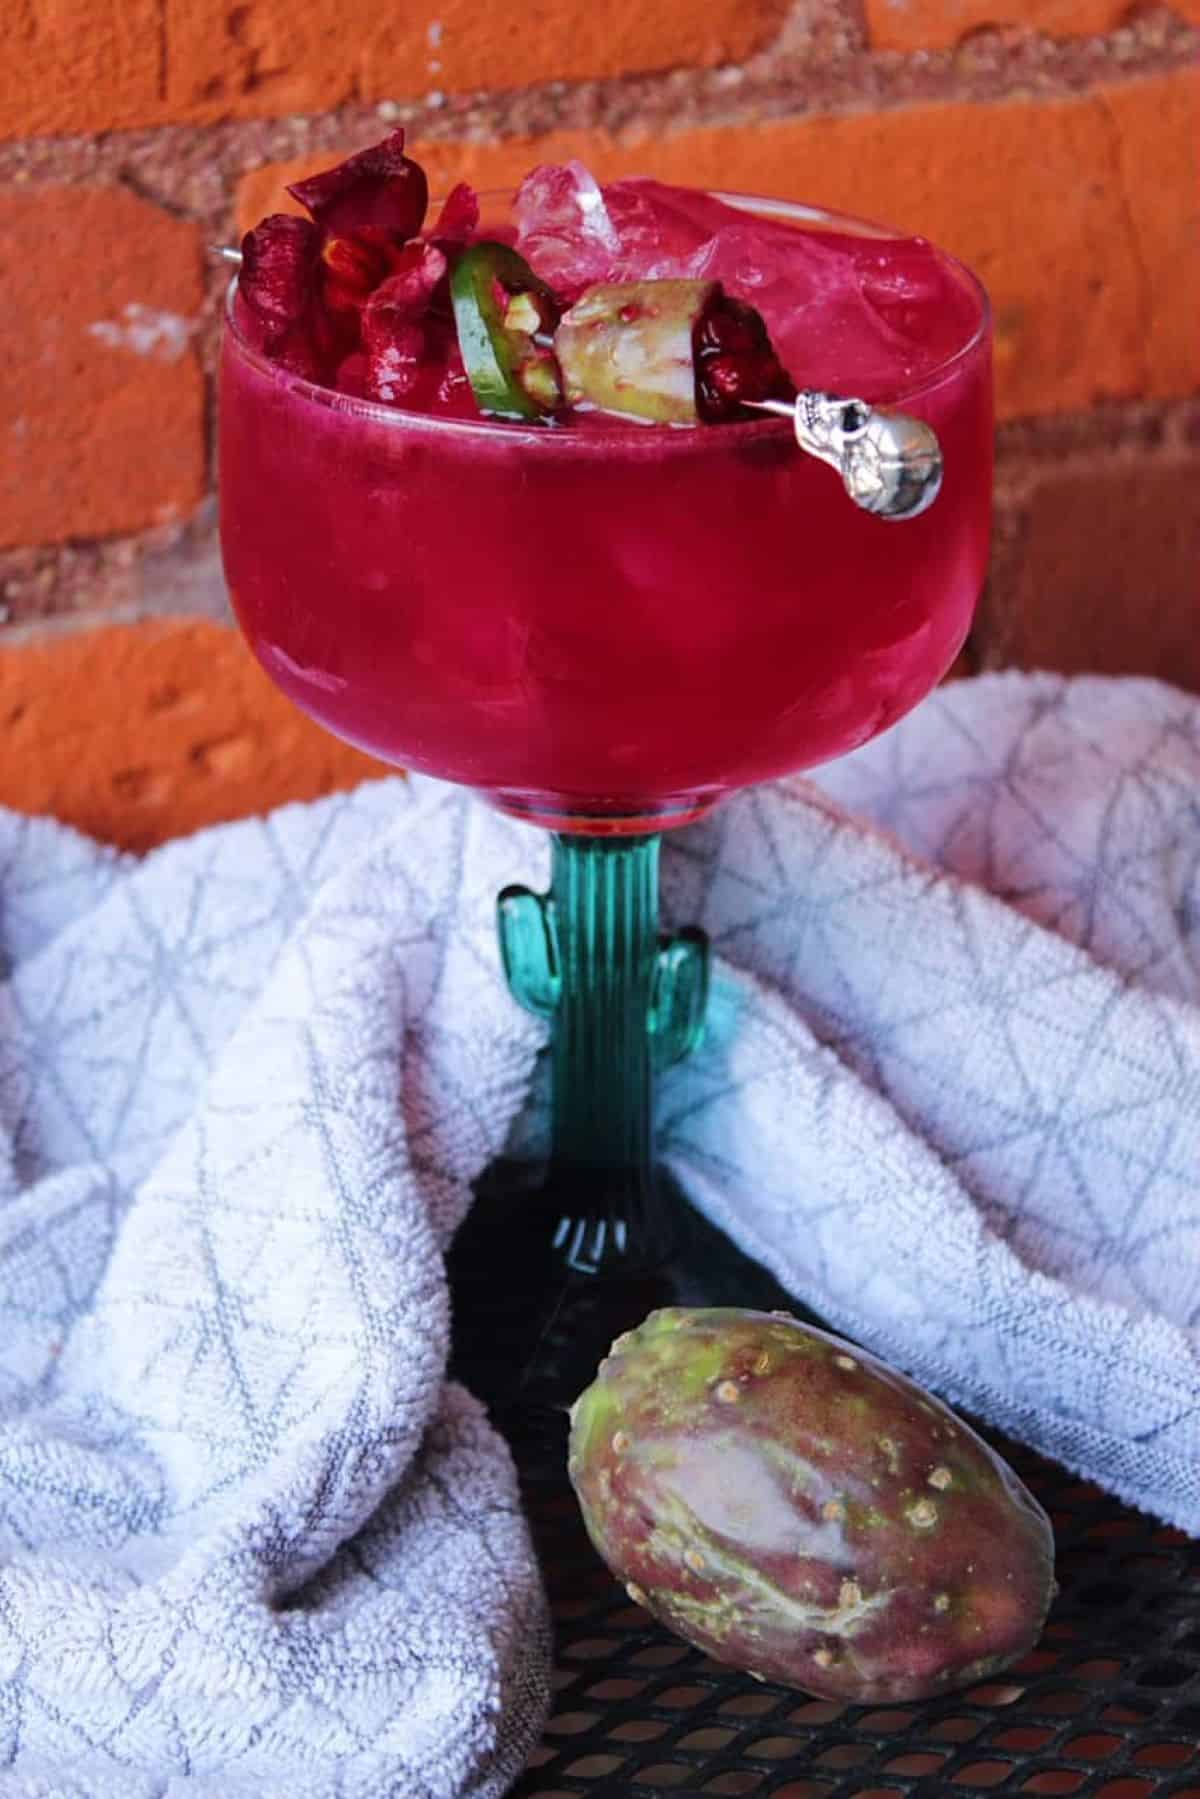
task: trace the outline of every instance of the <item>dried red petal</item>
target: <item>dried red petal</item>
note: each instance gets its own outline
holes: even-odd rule
[[[447,350],[444,364],[433,398],[433,410],[447,416],[478,420],[479,410],[462,358],[456,334],[451,328],[447,332]]]
[[[258,314],[247,303],[240,291],[235,291],[233,302],[233,316],[240,333],[253,348],[264,353],[269,353],[269,344],[272,334]]]
[[[432,244],[418,242],[407,245],[398,258],[399,268],[374,292],[362,315],[362,335],[367,356],[366,389],[370,397],[395,405],[428,406],[445,371],[453,334],[449,323],[432,310],[433,296],[446,279],[446,257]]]
[[[337,368],[334,384],[339,392],[358,398],[369,397],[367,384],[368,368],[368,359],[362,351],[356,351],[345,358]]]
[[[361,309],[372,293],[389,275],[393,262],[385,234],[362,232],[350,236],[332,237],[325,242],[321,254],[324,275],[322,293],[326,304],[336,309]],[[378,235],[384,235],[384,242],[378,241]]]
[[[272,361],[291,373],[317,384],[324,384],[328,363],[322,356],[307,323],[302,323],[291,328],[271,345],[269,352]]]
[[[376,227],[368,227],[351,235],[328,239],[323,247],[321,295],[325,306],[335,314],[359,313],[380,286],[394,274],[403,273],[422,261],[425,245],[417,241],[398,245],[390,234]]]
[[[413,242],[405,246],[395,259],[394,271],[373,293],[364,311],[363,324],[364,339],[369,350],[373,337],[381,340],[401,323],[421,320],[428,310],[435,291],[446,276],[447,264],[444,254],[433,244],[422,242]]]
[[[467,182],[460,182],[451,191],[441,207],[437,219],[426,235],[434,242],[456,245],[464,244],[471,240],[479,227],[480,209],[478,197],[474,189]]]
[[[327,306],[323,298],[318,298],[313,308],[310,324],[310,333],[319,359],[328,372],[334,371],[342,359],[359,347],[359,325],[360,313],[354,309],[335,310]]]
[[[323,380],[326,366],[315,342],[309,319],[283,329],[268,327],[238,292],[234,300],[234,315],[239,332],[249,344],[275,364],[306,379],[319,383]]]
[[[433,243],[409,243],[398,256],[398,271],[376,289],[362,312],[362,334],[368,361],[365,382],[368,395],[395,407],[410,407],[426,412],[466,412],[461,363],[456,363],[460,380],[455,380],[457,341],[451,320],[438,310],[435,301],[446,285],[446,257]]]
[[[397,330],[391,342],[378,345],[368,352],[365,384],[367,395],[372,399],[395,405],[417,405],[419,388],[425,371],[426,335],[419,325],[407,324]]]
[[[405,133],[399,128],[385,139],[332,168],[291,186],[288,191],[309,211],[327,236],[341,237],[373,226],[387,232],[399,241],[415,236],[421,229],[429,199],[426,177],[420,166],[403,155]]]
[[[316,270],[321,244],[321,233],[311,221],[277,213],[266,218],[242,239],[242,263],[238,284],[239,296],[263,328],[266,348],[306,318],[316,292]]]

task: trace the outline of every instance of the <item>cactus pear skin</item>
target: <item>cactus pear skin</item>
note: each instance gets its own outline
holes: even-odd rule
[[[655,1312],[615,1345],[571,1413],[570,1476],[593,1544],[614,1573],[662,1623],[715,1659],[824,1698],[865,1703],[921,1699],[963,1686],[1007,1667],[1036,1644],[1053,1595],[1053,1536],[1045,1513],[1006,1463],[947,1407],[860,1349],[782,1315],[731,1309],[676,1309]]]

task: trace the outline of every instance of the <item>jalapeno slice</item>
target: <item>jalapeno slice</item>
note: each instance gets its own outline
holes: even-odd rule
[[[456,260],[451,274],[450,291],[460,349],[468,378],[481,413],[501,418],[531,420],[547,419],[562,402],[556,358],[546,342],[558,322],[559,308],[552,291],[510,246],[484,239],[466,249]]]

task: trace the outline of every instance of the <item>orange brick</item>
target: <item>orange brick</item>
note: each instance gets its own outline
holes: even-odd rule
[[[1057,39],[1102,34],[1122,25],[1132,10],[1128,0],[865,0],[868,40],[873,48],[905,52],[953,47],[973,31],[990,27],[1025,28]],[[1184,17],[1200,22],[1200,0],[1172,0],[1174,10]]]
[[[1166,397],[1188,392],[1200,384],[1200,114],[1200,73],[1194,71],[1156,82],[1135,82],[1099,89],[1095,101],[1107,113],[1116,189],[1114,205],[1123,222],[1120,247],[1131,266],[1128,272],[1138,294],[1137,329],[1145,360],[1145,394]]]
[[[0,106],[0,136],[316,112],[346,101],[414,97],[429,92],[514,88],[552,79],[583,79],[739,60],[771,39],[786,12],[787,0],[710,0],[701,8],[686,0],[607,0],[563,0],[533,9],[479,6],[476,0],[424,0],[398,8],[381,8],[369,0],[242,0],[241,4],[213,8],[200,0],[7,0],[17,8],[16,55],[5,40],[6,85]]]
[[[661,0],[649,5],[643,0],[568,0],[529,11],[518,5],[481,6],[478,0],[425,0],[423,7],[383,9],[384,23],[363,54],[363,90],[368,99],[428,91],[520,87],[537,80],[589,78],[676,67],[738,62],[774,36],[787,10],[787,0]]]
[[[0,190],[0,309],[6,345],[0,375],[0,546],[127,532],[181,517],[201,498],[205,484],[203,383],[190,332],[202,296],[198,230],[119,188],[20,186]]]
[[[158,105],[161,55],[160,0],[6,0],[0,66],[0,138],[69,131],[106,130],[151,119]]]
[[[166,0],[165,115],[185,119],[268,116],[324,110],[360,96],[363,46],[379,28],[374,9],[345,0],[262,0],[214,9],[194,0]]]
[[[0,760],[0,803],[27,813],[51,813],[94,837],[138,851],[211,823],[264,811],[290,800],[308,799],[382,773],[380,765],[343,745],[306,719],[268,682],[234,630],[206,621],[173,620],[109,627],[0,649],[0,722],[7,752]]]
[[[414,145],[414,153],[428,165],[435,190],[462,176],[482,186],[510,186],[532,163],[579,156],[605,178],[630,173],[808,200],[861,213],[934,238],[974,267],[989,286],[995,310],[998,407],[1002,418],[1087,407],[1105,397],[1185,395],[1200,383],[1200,239],[1196,178],[1189,172],[1200,87],[1195,71],[1183,70],[1050,101],[1012,99],[985,104],[931,103],[872,113],[826,115],[763,125],[692,130],[658,140],[620,141],[599,132],[574,131],[492,145],[435,142]],[[243,227],[283,202],[282,184],[312,166],[307,163],[257,170],[242,182],[238,208]]]

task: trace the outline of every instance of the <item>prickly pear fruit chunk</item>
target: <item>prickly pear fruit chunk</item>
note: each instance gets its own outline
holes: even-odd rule
[[[717,292],[715,284],[701,281],[666,281],[599,284],[590,288],[563,317],[555,336],[555,348],[566,382],[567,400],[610,411],[628,413],[658,423],[693,423],[697,417],[694,335],[704,309]]]
[[[775,356],[764,322],[752,307],[727,295],[717,281],[658,279],[598,284],[587,289],[559,322],[553,342],[570,402],[662,423],[718,423],[752,416],[745,404],[772,398],[793,398],[796,390]]]
[[[572,1412],[568,1469],[592,1543],[635,1600],[668,1627],[717,1660],[822,1697],[865,1703],[926,1698],[997,1672],[1025,1654],[1039,1637],[1053,1593],[1053,1536],[1045,1514],[1008,1465],[942,1403],[861,1350],[782,1314],[726,1309],[658,1310],[616,1342]]]

